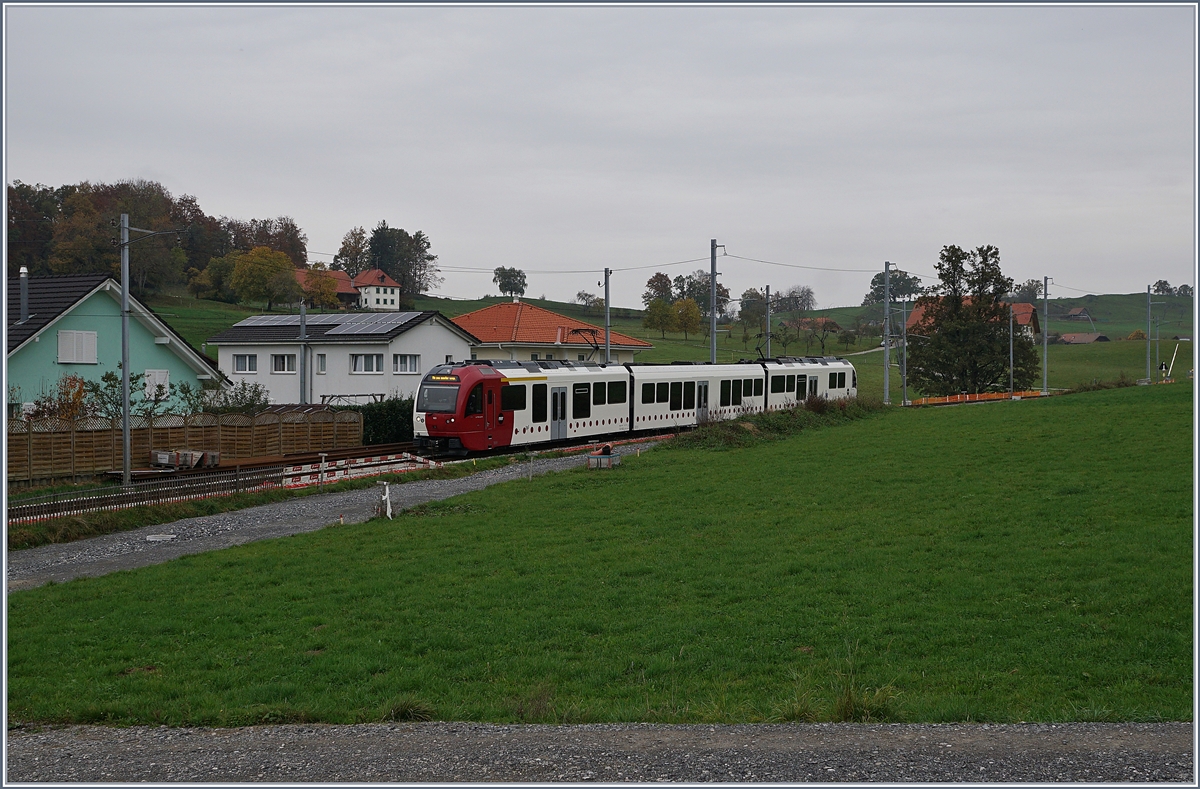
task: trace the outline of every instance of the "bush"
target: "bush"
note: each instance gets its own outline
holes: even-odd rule
[[[365,445],[372,445],[409,442],[413,440],[413,420],[414,398],[391,397],[383,401],[346,409],[360,411],[363,417],[363,441]]]
[[[1136,329],[1128,335],[1126,339],[1131,340],[1141,340],[1143,341],[1147,339],[1147,335],[1144,331],[1140,329]]]

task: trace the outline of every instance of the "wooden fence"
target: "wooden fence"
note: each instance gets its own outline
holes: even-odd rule
[[[168,415],[157,417],[151,422],[145,417],[131,417],[131,468],[149,468],[150,450],[219,451],[222,462],[233,459],[313,452],[362,445],[363,429],[362,414],[356,411],[313,410],[264,412],[254,415],[201,413],[188,416]],[[93,476],[122,468],[122,432],[120,419],[85,418],[72,421],[52,418],[33,421],[9,420],[7,435],[7,477],[10,482],[40,482]]]

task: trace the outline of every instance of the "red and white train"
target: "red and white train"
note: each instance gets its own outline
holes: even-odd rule
[[[464,454],[501,448],[634,434],[643,431],[694,426],[710,421],[736,418],[743,414],[793,407],[810,396],[838,399],[857,396],[855,367],[840,357],[785,357],[733,364],[684,363],[607,365],[589,362],[553,361],[467,361],[438,366],[425,376],[417,394],[414,412],[414,439],[420,450],[438,453]]]

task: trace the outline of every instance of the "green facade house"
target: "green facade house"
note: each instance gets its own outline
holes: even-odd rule
[[[6,383],[10,416],[19,416],[23,407],[28,408],[36,397],[51,390],[64,375],[72,374],[97,382],[105,372],[120,372],[121,347],[120,284],[107,275],[79,275],[27,277],[23,268],[21,276],[8,278]],[[130,297],[129,350],[131,373],[144,373],[147,383],[164,383],[171,387],[186,381],[196,388],[214,381],[228,386],[215,361],[200,353],[149,308]]]

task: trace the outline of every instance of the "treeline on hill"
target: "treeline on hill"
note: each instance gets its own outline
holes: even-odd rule
[[[59,186],[31,185],[16,181],[7,186],[8,206],[7,228],[8,276],[16,276],[23,265],[31,275],[120,273],[117,223],[121,213],[129,214],[131,226],[152,231],[180,231],[151,238],[130,247],[130,285],[139,297],[186,285],[194,295],[233,303],[251,301],[272,305],[298,300],[303,294],[311,301],[336,306],[336,286],[330,277],[308,276],[298,280],[294,270],[308,268],[307,236],[290,216],[246,220],[205,214],[194,195],[174,196],[158,182],[137,179],[110,184],[85,182]],[[429,240],[421,230],[410,234],[381,220],[371,233],[358,226],[347,233],[331,266],[352,276],[373,269],[382,269],[400,285],[402,304],[423,291],[440,284]],[[318,263],[310,268],[318,273],[326,267]]]

